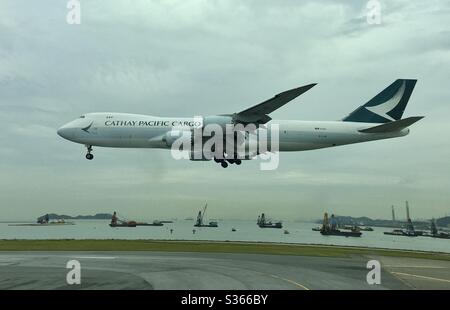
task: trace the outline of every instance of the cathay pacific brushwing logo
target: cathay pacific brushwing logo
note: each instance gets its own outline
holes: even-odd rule
[[[89,130],[91,127],[93,123],[93,121],[86,127],[82,128],[82,130],[88,133],[90,133]]]
[[[396,121],[392,117],[387,114],[391,111],[398,105],[404,94],[406,86],[406,83],[407,82],[403,81],[402,85],[394,96],[385,102],[376,106],[366,107],[365,108],[370,111],[384,118],[388,119],[392,121]]]

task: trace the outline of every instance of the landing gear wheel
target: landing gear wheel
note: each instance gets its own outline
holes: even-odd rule
[[[221,159],[219,159],[216,157],[214,157],[214,160],[216,163],[220,163],[221,161]]]
[[[236,165],[241,165],[242,162],[241,159],[237,159],[235,162]]]
[[[87,149],[86,159],[91,160],[94,158],[93,154],[91,154],[92,150],[92,146],[90,145],[86,145]]]
[[[223,168],[227,168],[228,167],[228,163],[224,161],[222,163],[221,161],[221,165]]]

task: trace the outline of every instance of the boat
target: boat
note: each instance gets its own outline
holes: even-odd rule
[[[277,222],[275,223],[270,222],[266,223],[257,225],[261,228],[272,228],[281,229],[282,227],[282,222]]]
[[[155,221],[151,223],[139,222],[136,223],[136,226],[162,226],[164,225],[162,221]]]
[[[134,221],[130,221],[128,222],[111,223],[110,222],[109,226],[114,228],[125,227],[136,227],[137,225],[138,224]]]
[[[333,213],[330,221],[328,218],[328,213],[325,213],[324,216],[322,227],[320,228],[320,232],[322,235],[329,236],[334,236],[355,237],[361,237],[362,234],[359,229],[355,226],[351,227],[351,229],[349,230],[343,230],[337,229],[337,224]]]
[[[450,239],[450,233],[444,232],[439,232],[435,223],[435,221],[436,220],[432,219],[431,224],[431,229],[430,233],[426,232],[423,232],[422,236],[427,237],[437,238],[442,239]]]
[[[421,236],[425,237],[429,237],[443,239],[450,239],[450,234],[442,232],[435,234],[425,233]]]
[[[207,202],[202,210],[198,212],[196,223],[195,222],[194,227],[211,227],[215,228],[218,227],[218,222],[214,221],[211,221],[207,224],[204,223],[204,218],[206,213],[207,207]]]
[[[132,220],[122,220],[117,217],[117,213],[115,212],[114,212],[111,219],[111,223],[108,225],[111,227],[117,228],[122,227],[135,227],[137,226],[137,222]]]
[[[359,227],[361,231],[373,231],[375,230],[371,227],[365,226],[361,226],[363,227]]]
[[[128,227],[147,226],[163,226],[163,225],[162,221],[160,221],[156,220],[151,223],[142,222],[138,222],[133,220],[121,219],[119,219],[116,212],[114,212],[111,219],[111,223],[108,225],[111,227]]]
[[[236,232],[236,229],[234,228],[233,227],[231,231],[233,232]]]
[[[406,225],[406,229],[394,229],[393,231],[389,232],[384,232],[385,235],[401,236],[412,237],[422,236],[424,232],[415,230],[414,226],[411,219],[409,215],[409,209],[408,202],[406,202],[407,220]]]
[[[393,231],[389,232],[384,232],[385,235],[402,236],[412,237],[416,237],[419,235],[414,232],[415,231],[411,231],[400,229],[394,229]]]
[[[136,227],[137,225],[138,224],[134,221],[124,221],[118,220],[118,221],[114,223],[110,223],[109,226],[114,227]]]
[[[321,227],[316,227],[312,228],[312,231],[320,231],[321,229]]]
[[[341,228],[349,230],[368,231],[374,231],[372,227],[365,226],[351,225],[345,225]]]
[[[266,219],[265,214],[263,213],[258,217],[257,221],[257,225],[261,228],[272,228],[281,229],[282,227],[282,223],[281,221],[273,223],[272,221]]]
[[[373,231],[373,228],[366,226],[350,225],[345,225],[340,228],[348,230],[367,231]]]
[[[345,231],[337,229],[333,230],[322,230],[319,232],[323,235],[343,236],[348,237],[361,237],[362,233],[359,231]]]

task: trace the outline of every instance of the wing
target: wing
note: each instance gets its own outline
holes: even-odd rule
[[[318,84],[311,84],[304,86],[300,87],[289,90],[276,95],[272,98],[250,108],[238,113],[233,114],[234,122],[247,124],[251,123],[260,124],[264,124],[271,120],[271,117],[268,115],[307,91],[313,87]]]

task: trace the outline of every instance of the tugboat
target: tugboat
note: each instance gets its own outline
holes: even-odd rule
[[[336,220],[334,216],[334,214],[333,213],[329,222],[328,215],[328,213],[325,213],[322,227],[320,231],[321,234],[324,235],[344,236],[347,237],[361,237],[362,233],[355,227],[353,227],[353,229],[349,231],[345,231],[337,229],[337,225]]]
[[[207,207],[207,203],[206,203],[203,209],[203,212],[201,211],[198,213],[196,222],[194,225],[194,227],[214,227],[214,228],[218,227],[218,223],[215,221],[210,221],[209,224],[204,224],[204,218],[206,213]]]
[[[258,217],[257,221],[257,225],[261,228],[274,228],[281,229],[282,227],[282,222],[280,221],[281,222],[272,223],[272,221],[266,219],[265,214],[263,213]]]

